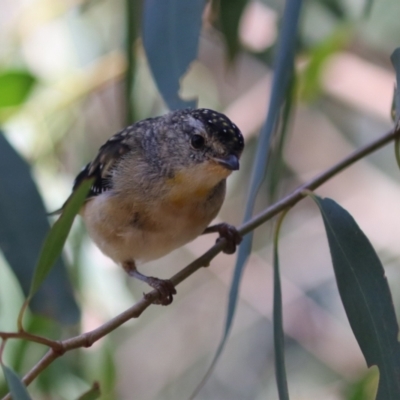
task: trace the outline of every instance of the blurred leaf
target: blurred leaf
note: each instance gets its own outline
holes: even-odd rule
[[[117,375],[115,363],[114,359],[115,353],[112,348],[110,344],[105,344],[102,349],[101,360],[99,367],[99,374],[101,377],[103,392],[109,395],[110,399],[111,398],[116,396],[111,394],[113,394],[117,379]]]
[[[391,60],[395,70],[396,76],[396,86],[394,98],[395,110],[395,121],[396,125],[399,121],[400,117],[400,92],[399,88],[400,82],[400,48],[396,48],[392,54],[391,56]]]
[[[399,331],[391,295],[382,264],[368,239],[358,226],[350,214],[331,199],[323,199],[313,196],[321,211],[326,231],[339,292],[349,321],[354,334],[362,351],[368,366],[377,365],[380,372],[377,400],[400,400],[400,347],[397,337]]]
[[[79,186],[72,194],[65,205],[61,215],[52,227],[45,240],[34,273],[29,293],[29,297],[32,297],[36,292],[50,271],[54,264],[61,254],[73,222],[86,198],[89,191],[93,183],[93,179],[89,179],[83,181]]]
[[[320,94],[321,88],[321,76],[325,63],[328,59],[331,56],[345,46],[349,39],[349,30],[348,26],[340,26],[335,32],[320,43],[317,46],[313,47],[309,53],[309,59],[306,67],[300,75],[300,94],[302,99],[306,101],[312,101]]]
[[[266,167],[268,163],[268,156],[272,135],[276,126],[281,109],[284,102],[288,86],[293,75],[293,68],[296,49],[297,32],[302,2],[298,0],[288,0],[286,3],[283,18],[280,38],[277,50],[275,69],[267,118],[265,123],[260,133],[255,160],[253,167],[252,176],[250,184],[250,190],[245,210],[244,221],[248,221],[252,217],[255,201],[260,187],[264,179]],[[231,329],[236,308],[240,283],[245,265],[252,248],[252,233],[248,233],[244,238],[238,250],[238,255],[230,288],[229,299],[226,319],[223,336],[219,344],[215,355],[210,367],[201,383],[196,389],[192,397],[193,398],[200,389],[203,386],[219,358],[222,352]]]
[[[245,7],[247,4],[248,0],[219,0],[220,4],[219,11],[219,19],[221,27],[225,40],[227,47],[229,59],[232,61],[237,54],[240,48],[239,33],[239,23]]]
[[[26,387],[15,373],[14,371],[2,364],[3,372],[10,392],[14,400],[32,400],[28,393]]]
[[[278,48],[275,70],[267,119],[260,133],[250,186],[250,191],[246,205],[245,212],[244,221],[251,219],[256,198],[260,187],[264,178],[268,159],[268,153],[273,132],[276,125],[288,86],[293,74],[293,68],[296,46],[297,29],[302,2],[297,0],[289,0],[286,4],[283,20],[280,41]],[[246,235],[242,243],[239,248],[237,261],[235,267],[233,279],[230,290],[227,318],[225,327],[224,342],[229,332],[236,307],[239,286],[245,264],[251,251],[252,233]]]
[[[372,367],[360,380],[352,384],[346,391],[347,393],[346,400],[374,400],[376,395],[376,390],[378,386],[379,378],[379,373],[378,368]]]
[[[42,200],[30,173],[30,169],[26,162],[21,158],[0,133],[0,185],[2,189],[0,193],[0,248],[18,280],[25,295],[28,294],[36,261],[44,239],[49,229],[49,225]],[[67,271],[61,257],[40,289],[31,302],[32,311],[45,316],[53,318],[62,323],[70,324],[78,322],[80,315],[79,310],[73,296],[73,291],[68,279]]]
[[[277,128],[273,135],[273,139],[270,146],[270,153],[266,173],[266,177],[268,184],[268,191],[269,201],[273,202],[277,195],[279,184],[281,181],[282,173],[285,167],[283,151],[288,136],[291,118],[294,112],[294,110],[296,78],[293,76],[289,85],[288,86],[284,104],[281,112],[281,116],[277,124]]]
[[[279,234],[282,223],[287,211],[284,211],[281,215],[278,221],[274,237],[274,249],[273,253],[274,255],[273,259],[274,265],[274,284],[273,307],[274,344],[275,354],[275,370],[278,392],[280,400],[289,400],[289,395],[285,365],[284,350],[284,333],[283,326],[282,303],[282,298],[280,273],[278,247],[279,239]]]
[[[99,398],[100,398],[101,395],[100,386],[98,382],[94,382],[92,388],[80,396],[77,400],[95,400]]]
[[[126,57],[128,65],[127,67],[125,79],[126,126],[135,123],[135,114],[134,112],[135,108],[133,102],[134,81],[136,72],[136,57],[134,49],[134,45],[139,33],[139,23],[140,25],[139,16],[143,15],[141,9],[142,3],[138,1],[125,0],[126,8]]]
[[[10,70],[8,71],[4,71],[0,73],[0,108],[17,106],[24,102],[27,97],[32,89],[37,79],[27,71]]]
[[[202,15],[206,2],[205,0],[146,0],[144,5],[143,28],[143,42],[150,68],[158,88],[165,102],[171,110],[196,106],[197,101],[183,101],[178,94],[180,87],[180,80],[187,71],[190,65],[197,56],[200,32],[202,23]]]
[[[344,20],[346,17],[346,12],[341,1],[339,0],[318,0],[330,13],[340,20]]]
[[[370,16],[372,8],[373,2],[373,0],[365,0],[364,12],[364,16],[366,17]]]

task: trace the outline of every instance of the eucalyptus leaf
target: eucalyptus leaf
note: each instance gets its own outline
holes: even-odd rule
[[[14,400],[32,400],[25,386],[20,379],[13,370],[2,364],[2,368],[9,390],[11,395]]]
[[[274,265],[274,283],[273,306],[274,345],[275,355],[275,372],[278,391],[279,396],[279,400],[289,400],[289,394],[287,382],[287,377],[285,365],[284,350],[284,338],[282,302],[282,294],[280,274],[279,256],[278,249],[280,229],[284,218],[287,212],[284,212],[278,221],[274,237],[273,263]]]
[[[64,207],[61,215],[52,227],[45,240],[34,273],[29,293],[29,298],[34,295],[49,273],[54,264],[61,254],[73,222],[86,198],[89,191],[93,183],[93,179],[84,180],[72,194],[66,203]]]
[[[221,26],[222,32],[224,36],[227,47],[229,59],[232,60],[237,54],[240,48],[239,33],[239,26],[241,17],[243,13],[244,9],[247,4],[248,0],[220,0],[219,20]]]
[[[146,0],[144,4],[143,29],[143,42],[149,65],[158,88],[165,102],[171,110],[192,107],[196,106],[197,101],[184,101],[179,97],[180,83],[181,79],[197,56],[200,32],[202,23],[202,16],[206,0]]]
[[[281,36],[279,42],[275,67],[275,71],[267,118],[265,123],[260,133],[255,160],[253,167],[252,176],[250,184],[250,190],[245,209],[244,221],[251,219],[258,192],[264,179],[268,162],[268,156],[272,138],[287,91],[290,81],[293,75],[293,66],[296,48],[297,35],[297,31],[302,1],[294,0],[289,0],[286,4],[282,25]],[[237,261],[235,266],[233,279],[230,290],[227,317],[225,326],[224,337],[226,337],[231,327],[236,308],[239,287],[244,267],[251,251],[252,233],[246,235],[239,248]]]
[[[341,299],[354,334],[361,349],[368,366],[377,365],[380,373],[377,400],[400,400],[400,346],[397,338],[399,331],[391,294],[382,264],[368,239],[348,212],[331,199],[323,199],[313,196],[321,211],[327,235],[337,283]]]
[[[275,72],[272,85],[271,97],[266,121],[260,133],[255,161],[253,166],[252,176],[250,184],[250,190],[245,209],[244,221],[251,219],[257,195],[266,173],[266,167],[268,163],[268,155],[273,134],[276,128],[280,113],[285,100],[285,96],[288,92],[288,87],[293,76],[293,69],[296,50],[297,36],[297,32],[302,4],[302,0],[288,0],[285,5],[275,65]],[[204,378],[195,391],[191,398],[195,395],[205,383],[213,368],[221,355],[230,332],[237,305],[239,289],[244,269],[252,247],[252,233],[248,233],[244,238],[239,247],[237,260],[234,269],[232,282],[230,287],[227,313],[223,335],[217,349],[212,362]]]
[[[28,165],[14,149],[0,132],[0,184],[1,188],[0,195],[0,249],[17,278],[25,295],[28,295],[35,265],[44,239],[50,228],[44,205],[32,176]],[[33,312],[52,318],[62,323],[68,324],[77,323],[81,315],[73,295],[73,290],[69,281],[66,268],[61,258],[58,258],[53,269],[37,293],[33,298],[30,306]]]

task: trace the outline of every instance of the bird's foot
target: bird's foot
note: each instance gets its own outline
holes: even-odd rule
[[[233,254],[236,250],[236,246],[240,244],[242,240],[242,236],[234,226],[226,223],[222,223],[206,228],[205,233],[218,232],[220,236],[217,240],[217,244],[223,237],[227,243],[222,251],[227,254]]]
[[[154,277],[149,277],[139,272],[136,267],[134,261],[125,261],[122,265],[125,270],[129,275],[138,279],[146,283],[153,288],[158,291],[159,295],[158,299],[153,299],[147,294],[144,295],[146,300],[150,300],[154,304],[168,305],[172,303],[173,299],[173,295],[176,294],[176,290],[173,284],[170,280],[165,280]]]
[[[173,295],[177,293],[175,288],[173,284],[170,280],[165,280],[154,277],[146,277],[146,282],[152,287],[159,292],[159,296],[156,300],[152,300],[152,304],[160,304],[165,306],[171,304],[173,300]],[[150,297],[149,294],[145,294],[145,300],[149,300]]]

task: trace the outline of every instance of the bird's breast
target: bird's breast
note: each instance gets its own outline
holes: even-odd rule
[[[81,213],[90,235],[102,252],[118,263],[130,260],[134,260],[139,263],[156,259],[161,257],[191,241],[201,234],[218,212],[222,204],[225,193],[225,179],[213,187],[197,185],[185,189],[184,185],[176,185],[174,189],[152,201],[141,203],[135,198],[120,197],[105,193],[90,200]]]

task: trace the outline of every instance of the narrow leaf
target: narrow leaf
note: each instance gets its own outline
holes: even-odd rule
[[[396,87],[394,96],[395,112],[395,123],[398,123],[400,118],[400,92],[399,88],[400,82],[400,48],[396,48],[392,54],[391,56],[391,60],[395,70],[396,76]]]
[[[219,18],[223,35],[227,46],[228,54],[230,60],[233,60],[237,54],[240,48],[239,35],[238,36],[239,29],[239,25],[242,14],[245,7],[247,3],[247,0],[220,0],[220,5]]]
[[[293,68],[296,49],[297,35],[298,26],[302,2],[301,0],[288,0],[286,3],[282,23],[281,33],[276,55],[275,70],[267,118],[259,137],[256,156],[253,168],[249,194],[245,210],[244,221],[248,221],[252,217],[255,201],[260,187],[264,178],[268,161],[268,156],[272,135],[276,126],[288,86],[293,75]],[[215,355],[210,367],[207,372],[205,377],[196,389],[196,394],[204,384],[211,373],[213,368],[221,355],[230,331],[236,310],[240,283],[246,263],[252,247],[252,233],[245,236],[239,248],[237,259],[230,288],[227,315],[222,339],[219,344]]]
[[[287,0],[284,12],[280,42],[278,48],[274,77],[268,113],[266,121],[260,133],[250,186],[250,190],[245,210],[244,221],[248,221],[252,217],[254,206],[258,192],[264,178],[268,161],[268,155],[272,136],[279,117],[280,111],[284,101],[284,96],[287,91],[290,80],[293,75],[293,66],[296,48],[297,30],[302,1],[294,0]],[[230,291],[227,318],[225,328],[225,336],[227,335],[231,327],[236,308],[239,286],[243,270],[249,254],[251,250],[252,234],[250,233],[244,239],[239,248],[237,261],[235,267],[233,279]]]
[[[48,274],[61,253],[75,217],[76,216],[85,200],[93,181],[93,179],[83,181],[81,185],[73,193],[68,200],[61,215],[51,229],[44,242],[34,274],[29,293],[29,297],[32,297],[38,289]]]
[[[8,142],[0,131],[0,249],[17,278],[25,295],[28,295],[35,265],[39,255],[42,244],[50,228],[44,205],[32,176],[28,165]],[[69,324],[77,323],[80,316],[79,310],[74,298],[72,289],[65,266],[61,258],[59,258],[50,274],[34,297],[30,306],[33,312],[52,318],[62,323]]]
[[[350,214],[331,199],[323,199],[314,197],[321,211],[327,235],[338,288],[343,304],[353,332],[362,351],[368,366],[377,365],[380,372],[377,400],[400,400],[400,347],[397,337],[399,332],[391,294],[382,264],[368,239]]]
[[[135,42],[138,36],[139,26],[139,15],[141,15],[141,2],[129,0],[125,0],[126,8],[126,52],[127,66],[125,78],[125,96],[126,118],[126,125],[132,125],[135,121],[133,98],[134,83],[136,68],[136,57],[134,47]]]
[[[275,354],[275,372],[279,397],[280,400],[289,400],[289,393],[288,389],[284,355],[284,335],[283,324],[282,301],[282,296],[280,274],[279,257],[278,250],[279,234],[282,223],[286,213],[285,211],[278,221],[274,237],[274,284],[273,307],[274,344]]]
[[[0,73],[0,108],[17,106],[24,102],[34,85],[37,79],[27,71],[15,70],[3,71],[5,72]]]
[[[206,2],[205,0],[146,0],[144,6],[143,29],[143,42],[149,65],[158,88],[165,102],[171,110],[196,106],[196,101],[184,101],[179,96],[180,80],[187,71],[190,65],[197,56],[202,19],[202,15]]]
[[[94,382],[94,383],[90,389],[79,397],[77,400],[95,400],[99,398],[100,398],[101,395],[100,386],[98,382]]]
[[[13,399],[18,400],[31,400],[31,398],[27,391],[26,387],[22,382],[18,376],[13,370],[2,364],[2,368],[10,393]]]

